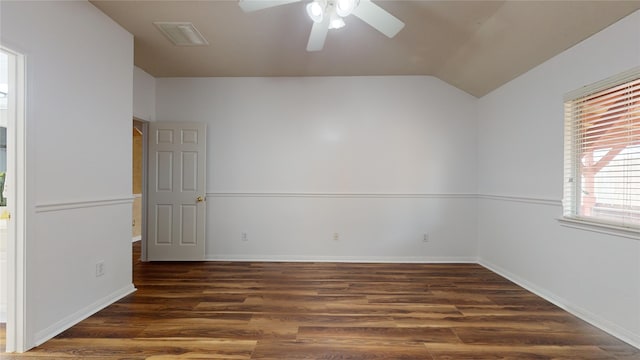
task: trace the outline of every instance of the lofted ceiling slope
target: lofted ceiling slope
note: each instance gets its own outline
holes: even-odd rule
[[[93,4],[135,36],[135,65],[156,77],[222,77],[432,75],[476,97],[480,97],[640,8],[640,1],[418,1],[373,1],[404,22],[406,26],[396,37],[389,39],[356,17],[347,17],[345,28],[329,31],[323,51],[307,53],[306,46],[312,22],[305,13],[305,1],[244,14],[236,0],[194,1],[135,1],[93,0]],[[177,47],[170,43],[153,25],[154,21],[191,21],[210,44],[202,47]]]

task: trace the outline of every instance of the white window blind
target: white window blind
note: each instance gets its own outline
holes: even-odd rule
[[[573,219],[640,229],[640,68],[636,68],[617,76],[578,90],[565,96],[565,133],[564,216]]]

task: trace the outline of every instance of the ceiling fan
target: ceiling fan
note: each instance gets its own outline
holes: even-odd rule
[[[307,46],[307,51],[318,51],[322,50],[329,29],[338,29],[345,26],[344,18],[350,15],[354,15],[367,23],[374,28],[390,38],[394,37],[404,26],[404,23],[380,7],[369,0],[312,0],[306,6],[307,13],[313,21],[313,24]],[[250,12],[287,4],[301,1],[303,0],[239,0],[239,5],[243,11]]]

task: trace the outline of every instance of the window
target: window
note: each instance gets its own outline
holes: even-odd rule
[[[568,94],[565,98],[565,162],[563,211],[566,218],[604,224],[640,229],[640,67]]]

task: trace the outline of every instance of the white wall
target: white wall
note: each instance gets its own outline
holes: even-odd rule
[[[411,77],[246,78],[157,79],[156,109],[158,121],[195,121],[208,123],[208,227],[207,258],[212,259],[434,261],[462,261],[475,259],[476,214],[475,210],[476,170],[474,154],[476,149],[475,106],[474,98],[434,78],[418,76]],[[429,243],[422,242],[424,232],[430,235]],[[241,241],[241,233],[247,233],[248,241]],[[340,240],[332,240],[337,231]]]
[[[155,100],[156,96],[155,91],[156,91],[155,78],[150,75],[140,68],[134,66],[133,75],[133,116],[140,120],[151,121],[155,121]]]
[[[27,345],[32,346],[44,341],[116,299],[132,291],[131,266],[131,141],[133,58],[133,37],[88,2],[2,2],[0,11],[2,45],[26,55],[27,88],[26,151],[27,181],[26,279]],[[105,261],[106,274],[101,277],[94,276],[97,261]]]
[[[570,91],[640,65],[640,11],[626,18],[519,77],[479,100],[478,133],[478,190],[481,195],[478,212],[479,257],[482,263],[532,289],[588,320],[640,347],[640,240],[564,227],[555,220],[562,216],[563,154],[563,95]]]

